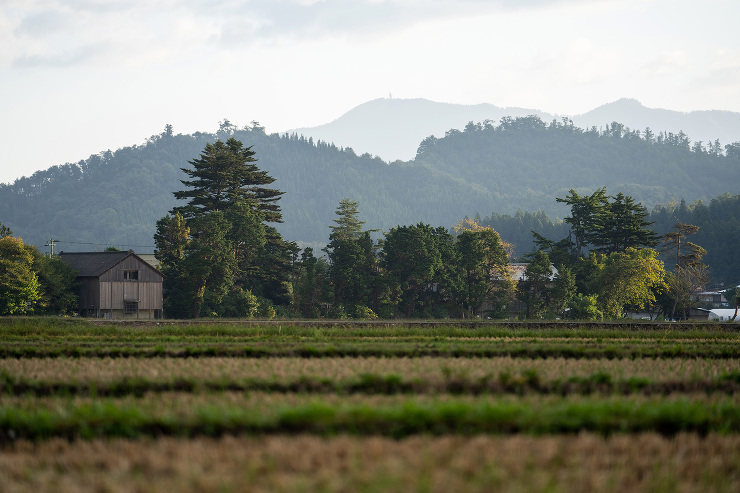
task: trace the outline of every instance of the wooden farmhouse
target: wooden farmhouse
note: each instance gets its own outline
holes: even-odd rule
[[[78,272],[79,290],[78,289],[80,316],[111,319],[162,319],[163,296],[162,291],[163,275],[131,250],[111,252],[88,252],[60,253],[60,258]]]

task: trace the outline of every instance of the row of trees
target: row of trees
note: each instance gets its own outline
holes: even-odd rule
[[[283,193],[268,186],[275,180],[257,167],[254,151],[234,138],[206,145],[199,158],[189,161],[191,168],[182,168],[190,179],[181,181],[187,188],[174,194],[176,198],[187,201],[157,222],[156,253],[165,276],[165,313],[173,317],[224,316],[251,316],[258,312],[269,315],[292,304],[293,310],[307,317],[323,315],[367,317],[404,315],[415,316],[471,315],[497,291],[505,292],[510,283],[508,277],[509,255],[498,234],[490,228],[462,228],[455,237],[444,228],[422,224],[394,227],[379,240],[372,239],[376,231],[363,231],[356,203],[348,199],[341,201],[325,252],[327,258],[317,258],[311,248],[306,248],[299,257],[297,244],[284,241],[272,225],[282,220],[278,201]]]
[[[507,246],[493,229],[479,227],[474,223],[460,223],[455,236],[445,228],[421,224],[395,227],[375,241],[372,236],[375,231],[363,231],[356,202],[346,198],[341,201],[336,213],[335,225],[331,226],[330,241],[325,250],[327,258],[316,258],[310,248],[305,250],[296,267],[294,305],[302,316],[332,315],[365,318],[402,316],[409,317],[468,317],[478,313],[483,304],[489,303],[489,309],[501,313],[506,309],[512,286],[508,271],[509,257]]]
[[[510,254],[511,246],[502,241],[497,232],[470,220],[462,221],[453,232],[423,224],[396,227],[374,242],[370,231],[363,231],[356,203],[346,198],[340,204],[324,259],[315,257],[312,250],[306,250],[296,266],[294,305],[303,316],[332,315],[367,316],[506,316],[515,313],[527,318],[567,316],[591,319],[622,317],[628,311],[662,312],[672,318],[690,306],[690,296],[706,278],[701,260],[704,250],[683,238],[697,229],[679,224],[675,232],[660,238],[651,230],[645,207],[622,193],[610,197],[603,187],[590,195],[582,196],[572,190],[566,197],[558,200],[570,206],[572,214],[564,220],[570,227],[569,237],[554,242],[534,232],[539,249],[525,256],[524,276],[515,283],[511,278]],[[656,248],[659,244],[676,255],[676,269],[667,272]]]
[[[394,227],[384,234],[363,228],[356,202],[345,198],[340,202],[323,257],[306,247],[302,253],[295,243],[285,242],[272,225],[283,220],[278,202],[283,193],[268,186],[275,180],[257,167],[253,149],[233,138],[207,145],[199,158],[188,162],[192,167],[182,169],[190,179],[181,181],[188,188],[174,193],[177,199],[188,201],[158,221],[155,240],[165,279],[165,311],[170,317],[227,316],[251,316],[259,311],[268,316],[281,309],[307,317],[327,316],[368,318],[383,317],[503,316],[517,310],[525,317],[557,316],[569,311],[578,318],[620,317],[629,309],[654,309],[663,299],[664,313],[672,316],[689,305],[688,295],[707,278],[701,258],[706,251],[683,239],[696,230],[679,223],[674,232],[663,237],[665,249],[675,249],[676,265],[672,272],[666,272],[655,248],[661,240],[651,229],[646,208],[625,194],[608,195],[604,187],[584,197],[573,190],[557,201],[570,206],[570,216],[564,220],[570,229],[568,237],[554,242],[534,232],[537,251],[529,255],[524,278],[515,285],[510,276],[510,248],[494,229],[466,219],[452,231],[422,223]]]
[[[309,317],[321,316],[386,317],[504,316],[516,311],[527,317],[558,316],[568,311],[578,318],[620,317],[629,309],[654,309],[659,306],[672,317],[690,306],[689,295],[706,280],[703,249],[685,239],[698,229],[682,222],[662,238],[665,252],[676,262],[667,273],[655,249],[661,239],[652,230],[645,207],[621,193],[610,197],[603,188],[583,197],[573,190],[557,201],[570,207],[568,237],[554,242],[534,232],[537,250],[525,257],[528,262],[523,278],[515,285],[510,276],[511,245],[505,243],[493,228],[481,226],[479,221],[464,220],[452,231],[422,223],[392,228],[384,234],[363,228],[356,201],[341,200],[323,257],[283,239],[273,225],[281,222],[280,191],[269,187],[275,180],[256,165],[255,152],[234,138],[207,144],[199,157],[188,162],[184,189],[173,194],[182,202],[156,223],[155,246],[165,277],[165,313],[171,317],[274,315],[278,311]],[[12,236],[8,228],[1,227],[2,313],[22,313],[33,307],[58,311],[68,310],[69,298],[53,294],[56,285],[69,287],[74,275],[69,271],[61,282],[63,263],[44,257]]]
[[[699,201],[687,204],[684,200],[671,202],[654,208],[645,219],[659,239],[675,230],[677,223],[693,225],[699,227],[695,234],[689,235],[690,240],[708,250],[702,261],[711,268],[709,284],[717,286],[736,286],[740,277],[740,256],[736,255],[736,240],[740,235],[740,195],[731,195],[727,193],[716,197],[707,202]],[[518,211],[514,216],[492,212],[484,217],[476,214],[475,221],[484,226],[494,227],[506,241],[515,243],[515,257],[520,258],[538,248],[532,231],[545,238],[563,238],[569,235],[571,225],[561,220],[551,220],[543,211],[531,212]],[[676,263],[673,253],[664,252],[659,246],[660,257],[671,271]]]
[[[655,208],[651,214],[650,220],[655,222],[654,229],[663,235],[675,229],[676,222],[699,226],[698,232],[689,236],[693,241],[708,250],[702,261],[712,268],[710,274],[712,283],[719,286],[736,286],[740,278],[740,256],[736,254],[737,248],[737,238],[740,238],[740,195],[731,195],[727,192],[707,202],[699,201],[689,204],[683,200]],[[676,263],[675,258],[662,257],[669,267]]]

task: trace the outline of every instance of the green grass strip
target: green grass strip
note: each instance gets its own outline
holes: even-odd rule
[[[670,339],[734,339],[740,341],[740,327],[736,324],[706,323],[647,323],[631,320],[604,323],[552,322],[412,321],[361,322],[295,321],[149,321],[114,322],[90,319],[77,319],[53,317],[0,317],[0,341],[55,340],[141,342],[206,341],[223,340],[227,338],[276,338],[324,340],[348,338],[401,338],[422,340],[440,338],[543,337],[574,338],[595,338],[608,339],[619,338],[663,340]]]
[[[320,402],[276,409],[271,413],[261,414],[239,407],[209,405],[190,410],[186,415],[151,416],[134,406],[120,406],[104,401],[52,410],[29,410],[0,406],[0,443],[18,439],[41,440],[55,437],[89,439],[98,437],[185,436],[217,436],[228,434],[306,433],[324,435],[343,433],[359,435],[383,435],[399,438],[415,434],[500,434],[515,433],[552,434],[588,431],[607,435],[613,433],[655,432],[670,436],[678,432],[719,433],[740,433],[740,408],[729,400],[710,405],[686,399],[660,402],[640,403],[633,401],[593,401],[570,403],[566,401],[540,406],[517,402],[472,403],[456,402],[422,404],[409,401],[400,405],[381,407],[362,405],[347,405],[336,407]]]

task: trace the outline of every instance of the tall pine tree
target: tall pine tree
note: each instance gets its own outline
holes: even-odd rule
[[[269,223],[281,222],[282,218],[278,202],[283,192],[266,187],[275,180],[256,166],[255,151],[230,137],[225,143],[221,141],[206,145],[199,158],[189,161],[192,168],[182,168],[190,179],[181,181],[188,188],[174,193],[175,197],[189,202],[172,209],[171,214],[157,222],[156,253],[162,264],[166,279],[168,300],[164,303],[168,316],[180,317],[252,312],[252,291],[277,303],[286,303],[290,301],[289,289],[290,271],[298,248],[294,243],[285,241]],[[228,311],[222,306],[225,298],[230,299]],[[248,303],[250,307],[233,306],[239,302]]]
[[[265,222],[283,222],[278,202],[283,192],[265,186],[276,181],[267,172],[259,169],[256,164],[257,160],[251,146],[245,148],[241,142],[230,137],[225,143],[221,141],[206,145],[199,158],[188,162],[193,168],[181,168],[191,178],[181,182],[190,189],[174,192],[175,198],[189,200],[185,206],[175,207],[172,212],[179,212],[186,220],[196,216],[226,209],[238,203],[246,203],[262,216]]]

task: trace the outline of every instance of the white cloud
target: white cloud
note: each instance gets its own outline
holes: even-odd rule
[[[114,56],[121,57],[119,46],[125,47],[129,59],[141,56],[147,58],[142,42],[166,49],[171,57],[179,58],[186,54],[185,49],[195,41],[217,43],[219,49],[240,49],[258,44],[272,44],[287,40],[312,40],[334,37],[360,39],[366,38],[375,39],[388,33],[434,19],[447,20],[479,15],[496,11],[507,11],[562,4],[565,0],[516,1],[512,0],[487,1],[483,0],[339,0],[307,1],[303,0],[165,1],[74,0],[70,1],[40,0],[24,2],[11,0],[0,9],[11,31],[10,37],[17,43],[9,43],[10,55],[15,67],[100,63],[106,59],[103,50],[109,49]],[[172,29],[184,25],[194,29]]]
[[[729,50],[723,49],[717,51],[711,59],[706,72],[697,77],[698,81],[702,83],[719,87],[732,87],[736,92],[740,86],[740,50]]]
[[[735,0],[708,0],[699,7],[689,0],[61,0],[0,0],[0,133],[6,137],[8,159],[37,169],[138,142],[172,123],[176,132],[215,131],[218,121],[226,117],[240,126],[257,119],[271,131],[327,123],[358,104],[393,93],[394,97],[421,97],[449,103],[488,103],[537,109],[564,114],[577,114],[622,97],[635,97],[648,106],[683,110],[716,108],[740,111],[740,58],[735,20],[740,16],[740,4]],[[36,146],[32,134],[55,136],[46,146]],[[0,171],[28,175],[25,171]]]
[[[651,78],[671,76],[682,73],[686,70],[688,63],[688,56],[683,50],[675,50],[673,51],[661,53],[642,65],[640,69],[641,75]]]

